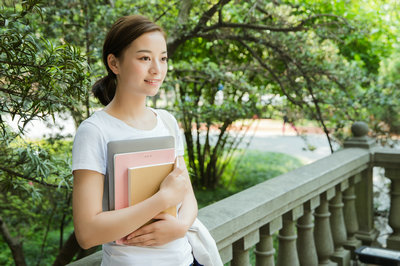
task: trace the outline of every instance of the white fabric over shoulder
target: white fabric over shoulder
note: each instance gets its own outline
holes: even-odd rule
[[[208,230],[200,220],[197,217],[187,233],[188,240],[191,246],[192,246],[193,254],[195,258],[201,265],[208,266],[223,266],[223,264],[217,247],[215,241],[211,235]]]

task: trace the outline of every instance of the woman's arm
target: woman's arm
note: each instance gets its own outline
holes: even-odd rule
[[[186,194],[187,181],[180,168],[177,168],[164,180],[158,192],[148,199],[138,204],[123,209],[111,211],[102,212],[102,201],[104,181],[104,176],[97,172],[89,170],[74,170],[73,201],[73,217],[76,237],[81,247],[85,249],[122,238],[131,232],[136,230],[159,213],[164,210],[172,206],[176,206],[183,198]]]
[[[159,221],[153,223],[145,226],[133,232],[127,238],[127,239],[123,244],[139,246],[157,246],[165,244],[176,239],[184,237],[197,216],[198,207],[185,163],[184,158],[182,156],[178,157],[179,167],[182,168],[186,183],[187,189],[180,209],[179,210],[179,217],[177,218],[167,214],[160,214],[154,217],[155,219],[159,219]]]

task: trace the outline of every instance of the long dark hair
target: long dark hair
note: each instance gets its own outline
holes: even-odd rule
[[[104,42],[102,55],[104,64],[108,73],[107,75],[99,80],[93,85],[92,90],[95,97],[104,105],[110,103],[114,96],[116,91],[117,81],[116,75],[112,71],[108,65],[107,60],[108,55],[112,54],[117,58],[119,58],[127,47],[136,39],[145,33],[157,31],[161,32],[166,39],[166,35],[162,28],[144,16],[138,15],[132,15],[130,16],[125,16],[118,19],[112,26],[107,34]]]

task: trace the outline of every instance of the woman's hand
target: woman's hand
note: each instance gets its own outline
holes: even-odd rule
[[[171,215],[165,213],[161,213],[153,218],[158,220],[150,224],[142,227],[127,236],[126,240],[122,243],[126,245],[139,246],[158,246],[163,245],[176,239],[184,237],[190,226],[185,224],[177,218]]]
[[[167,203],[167,208],[178,205],[178,204],[182,202],[188,188],[187,189],[187,184],[185,178],[183,174],[183,169],[178,167],[175,167],[175,168],[163,181],[160,186],[160,191],[164,196]]]

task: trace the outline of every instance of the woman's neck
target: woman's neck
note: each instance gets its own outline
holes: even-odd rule
[[[146,96],[128,97],[122,97],[122,95],[118,95],[116,94],[113,99],[104,109],[104,111],[113,116],[123,121],[127,124],[135,128],[148,130],[153,128],[156,124],[156,117],[154,113],[150,109],[146,107]]]
[[[131,92],[127,89],[123,88],[117,88],[114,96],[111,102],[106,106],[105,111],[116,114],[119,116],[128,118],[133,119],[139,117],[141,117],[146,110],[146,95],[142,94],[136,94]]]
[[[132,119],[141,117],[146,111],[147,110],[146,105],[146,98],[142,99],[139,99],[135,101],[127,101],[127,99],[122,99],[114,97],[113,99],[104,109],[106,112],[114,114],[119,117],[123,117],[130,118]]]

